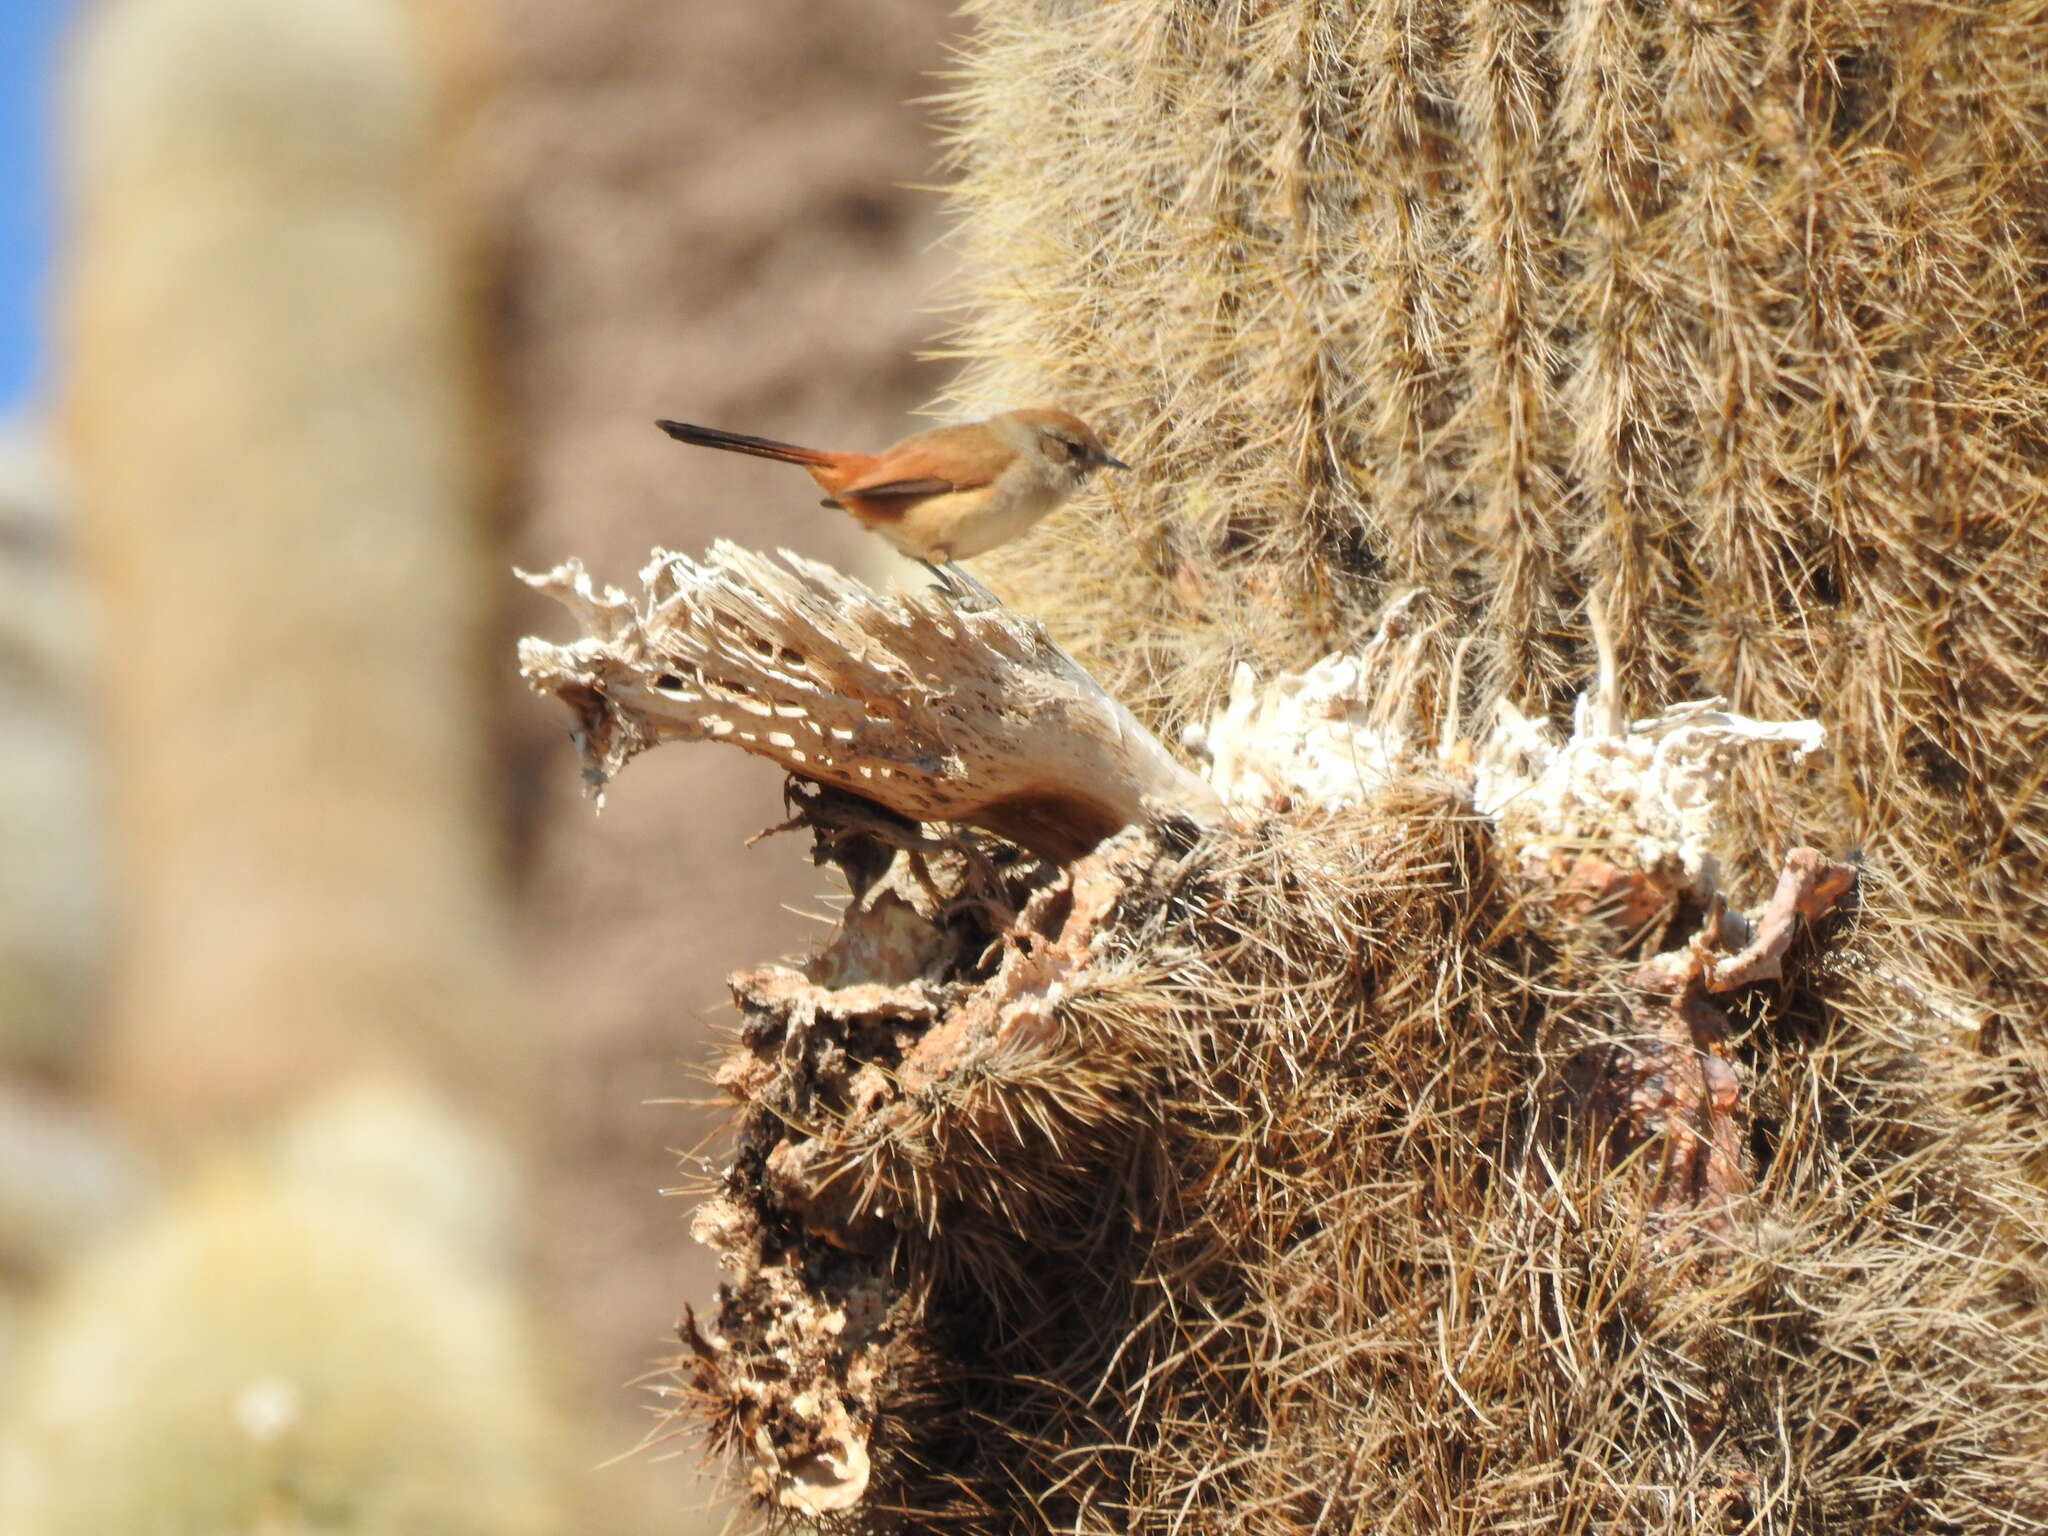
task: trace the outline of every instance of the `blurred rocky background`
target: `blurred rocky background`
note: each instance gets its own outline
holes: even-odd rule
[[[862,556],[793,475],[672,445],[650,426],[658,414],[849,446],[889,441],[947,380],[917,358],[949,274],[930,194],[938,152],[922,106],[945,62],[948,4],[589,0],[105,0],[73,6],[48,69],[63,219],[46,274],[45,354],[0,447],[0,1530],[23,1536],[172,1531],[672,1532],[721,1521],[691,1446],[629,1453],[655,1420],[634,1380],[670,1347],[669,1322],[716,1283],[685,1237],[688,1200],[662,1197],[719,1154],[703,1071],[726,969],[808,944],[826,887],[792,846],[740,844],[783,814],[774,775],[715,753],[656,760],[591,813],[556,712],[517,685],[510,637],[558,624],[508,573],[576,554],[617,580],[659,545],[692,550],[722,535],[845,561]]]

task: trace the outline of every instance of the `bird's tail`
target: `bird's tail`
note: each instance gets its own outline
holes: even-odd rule
[[[832,466],[843,456],[834,453],[672,420],[658,420],[655,424],[671,437],[681,442],[810,466]]]

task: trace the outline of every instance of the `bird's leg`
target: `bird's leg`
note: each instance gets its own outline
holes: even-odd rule
[[[956,604],[972,611],[988,611],[1001,607],[1000,601],[993,593],[962,567],[949,560],[942,564],[921,561],[938,579],[943,589]]]
[[[956,568],[948,561],[936,563],[931,560],[918,557],[920,563],[936,580],[939,588],[948,598],[958,602],[967,597],[967,592],[956,576]]]

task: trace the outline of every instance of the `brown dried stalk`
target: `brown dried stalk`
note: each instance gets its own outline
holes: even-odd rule
[[[1708,997],[1783,975],[1783,960],[1803,922],[1812,925],[1831,913],[1856,884],[1855,868],[1802,846],[1789,851],[1772,898],[1756,920],[1727,912],[1718,893],[1699,931],[1683,947],[1652,957],[1629,978],[1645,995],[1629,1006],[1639,1034],[1583,1052],[1566,1074],[1573,1093],[1588,1105],[1617,1156],[1657,1143],[1663,1149],[1655,1177],[1654,1208],[1667,1215],[1697,1211],[1706,1229],[1727,1232],[1752,1181],[1741,1150],[1749,1105],[1730,1041],[1729,1017]],[[1734,954],[1720,952],[1730,942],[1744,943]]]

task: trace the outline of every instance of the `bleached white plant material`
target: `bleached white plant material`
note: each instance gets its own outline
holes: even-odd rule
[[[1579,699],[1569,735],[1501,700],[1490,729],[1476,741],[1458,740],[1453,719],[1430,741],[1414,711],[1420,656],[1434,635],[1411,618],[1413,599],[1392,606],[1372,641],[1356,653],[1338,653],[1260,686],[1250,667],[1237,667],[1227,705],[1206,728],[1188,732],[1186,744],[1209,757],[1209,781],[1232,810],[1255,815],[1313,807],[1335,811],[1357,806],[1394,781],[1433,765],[1469,778],[1474,808],[1492,820],[1525,863],[1546,864],[1596,846],[1604,856],[1706,898],[1718,884],[1710,846],[1723,819],[1723,789],[1739,752],[1756,746],[1788,749],[1795,762],[1821,749],[1826,733],[1817,720],[1761,721],[1730,711],[1719,698],[1679,703],[1652,717],[1626,722],[1614,716],[1611,658],[1602,623],[1593,626],[1602,650],[1601,682]]]
[[[981,826],[1052,857],[1071,857],[1123,827],[1170,815],[1211,821],[1220,807],[1217,796],[1050,640],[1039,622],[1000,607],[967,612],[935,594],[884,595],[822,564],[782,551],[779,561],[721,540],[703,561],[659,550],[640,574],[640,593],[596,588],[576,560],[523,579],[575,612],[586,633],[565,645],[529,638],[520,643],[521,672],[537,691],[558,695],[577,716],[586,778],[597,792],[635,754],[668,739],[725,740],[812,780],[853,792],[910,818]]]
[[[1762,721],[1730,711],[1719,697],[1677,704],[1655,716],[1623,724],[1607,717],[1596,694],[1580,698],[1569,738],[1502,701],[1493,729],[1478,746],[1473,759],[1474,806],[1497,823],[1526,861],[1543,861],[1592,841],[1626,858],[1636,869],[1675,872],[1696,897],[1710,896],[1719,882],[1711,845],[1722,820],[1723,791],[1738,754],[1750,746],[1788,748],[1794,761],[1810,756],[1824,745],[1825,731],[1816,720]]]
[[[1361,804],[1376,788],[1414,769],[1418,753],[1409,679],[1430,633],[1410,621],[1416,595],[1392,605],[1371,642],[1356,654],[1331,654],[1301,673],[1283,674],[1261,689],[1252,668],[1240,663],[1234,672],[1227,706],[1206,729],[1188,732],[1185,744],[1210,756],[1209,781],[1230,806],[1275,812],[1299,805],[1338,810]]]

